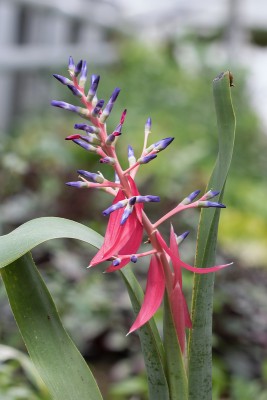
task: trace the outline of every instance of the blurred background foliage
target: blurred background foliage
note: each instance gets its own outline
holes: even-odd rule
[[[221,213],[218,259],[235,260],[234,266],[217,274],[215,294],[214,333],[214,400],[218,399],[267,399],[267,330],[266,263],[267,215],[266,200],[267,141],[260,128],[259,120],[251,106],[245,82],[246,72],[240,69],[233,71],[235,87],[231,90],[237,119],[236,146],[224,200],[228,208]],[[217,130],[212,94],[212,79],[222,71],[208,66],[203,55],[203,44],[189,37],[199,55],[197,69],[185,69],[179,59],[179,45],[175,58],[170,43],[154,48],[148,47],[128,37],[119,37],[119,61],[107,67],[97,66],[88,59],[90,73],[101,74],[99,97],[107,99],[116,85],[122,89],[113,112],[108,121],[108,131],[112,131],[117,124],[124,107],[128,110],[126,121],[117,148],[123,165],[126,166],[127,145],[132,144],[138,157],[142,147],[144,126],[149,115],[153,122],[150,144],[166,136],[175,136],[174,143],[153,162],[140,168],[137,180],[141,193],[161,195],[161,204],[147,207],[148,214],[154,221],[195,189],[204,189],[217,155]],[[125,289],[117,274],[103,275],[101,266],[89,271],[85,269],[95,251],[77,242],[58,240],[43,245],[34,250],[34,257],[43,274],[67,329],[93,369],[106,400],[147,399],[146,380],[137,335],[125,336],[133,318]],[[110,204],[110,198],[99,192],[65,187],[64,182],[77,180],[76,170],[100,171],[113,180],[109,166],[99,165],[98,158],[63,139],[73,132],[73,124],[80,119],[64,111],[37,105],[31,113],[13,118],[11,130],[1,139],[0,151],[1,159],[1,183],[0,228],[3,235],[31,218],[43,216],[58,216],[79,221],[104,234],[106,222],[100,211]],[[0,291],[1,320],[0,337],[6,348],[0,348],[0,376],[1,400],[49,400],[49,396],[28,362],[23,362],[25,355],[13,349],[25,350],[9,309],[2,285]],[[172,220],[177,234],[189,229],[191,233],[181,250],[184,259],[193,262],[198,216],[197,210],[179,216]],[[66,67],[61,70],[45,71],[43,78],[55,98],[77,104],[77,100],[51,77],[52,72],[66,75]],[[145,283],[147,265],[145,261],[135,267],[141,282]],[[185,285],[189,299],[193,276],[185,272]],[[169,228],[167,223],[162,228],[166,233]]]

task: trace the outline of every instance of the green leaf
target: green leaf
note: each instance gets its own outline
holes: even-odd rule
[[[54,217],[44,217],[42,218],[38,218],[27,222],[8,234],[0,237],[0,268],[9,264],[28,252],[37,245],[51,239],[60,238],[72,238],[84,241],[98,248],[101,247],[103,240],[102,236],[91,229],[74,221],[66,219]]]
[[[101,400],[102,397],[92,374],[85,361],[64,329],[57,312],[56,308],[44,282],[35,266],[30,254],[27,254],[19,259],[2,269],[1,273],[6,289],[14,316],[29,353],[41,377],[55,400],[72,400],[76,399],[91,400]]]
[[[169,302],[168,296],[169,295],[165,294],[164,305],[164,323],[163,327],[164,339],[164,346],[166,353],[166,361],[167,377],[169,385],[170,393],[170,400],[188,400],[188,382],[186,374],[183,355],[179,344],[177,335]]]
[[[212,320],[213,300],[214,274],[201,275],[195,274],[192,302],[192,316],[193,328],[190,333],[189,346],[189,400],[212,400]],[[219,75],[213,82],[213,89],[219,137],[219,148],[217,160],[207,188],[221,191],[219,201],[221,202],[223,197],[223,193],[233,153],[235,133],[235,118],[232,103],[230,89],[230,73],[226,72]],[[220,212],[220,209],[203,209],[201,213],[198,234],[197,252],[195,264],[199,267],[208,267],[214,265]]]
[[[141,328],[137,331],[140,339],[142,351],[146,367],[148,379],[149,397],[152,400],[170,400],[168,385],[164,370],[165,356],[162,344],[154,319],[153,318]],[[136,279],[130,267],[128,266],[119,271],[126,285],[135,315],[137,315],[141,307],[144,295],[142,289]]]

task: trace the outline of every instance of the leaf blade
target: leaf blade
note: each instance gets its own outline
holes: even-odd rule
[[[29,353],[41,377],[55,400],[71,400],[78,398],[89,400],[102,400],[102,397],[92,374],[85,361],[63,327],[50,294],[37,269],[29,253],[2,269],[1,273],[13,313],[20,331]]]
[[[214,273],[207,275],[194,275],[194,286],[192,300],[192,315],[193,329],[190,333],[189,342],[189,400],[212,400],[212,319],[213,303]],[[235,135],[235,117],[232,104],[230,89],[230,74],[228,71],[219,75],[213,82],[213,89],[219,138],[219,146],[218,155],[213,172],[208,185],[208,189],[213,188],[220,191],[219,201],[222,202],[223,194],[225,185],[231,162],[233,152]],[[203,209],[201,213],[198,234],[196,261],[195,262],[198,267],[206,267],[214,264],[220,211],[219,209]]]
[[[98,248],[101,247],[103,240],[102,236],[91,229],[74,221],[62,218],[54,217],[42,217],[27,222],[8,234],[0,237],[0,268],[4,267],[22,256],[38,245],[48,240],[58,238],[74,238],[88,243]]]

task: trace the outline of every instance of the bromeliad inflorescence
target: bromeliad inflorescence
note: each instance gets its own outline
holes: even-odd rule
[[[100,76],[92,74],[88,92],[84,92],[87,79],[87,62],[82,60],[75,64],[71,56],[69,62],[69,69],[70,79],[59,75],[53,75],[57,80],[68,87],[74,95],[80,99],[83,107],[76,106],[62,101],[51,101],[52,105],[75,113],[87,120],[90,124],[81,123],[73,125],[75,129],[82,132],[65,138],[72,141],[86,150],[97,154],[100,158],[100,163],[109,164],[114,171],[115,177],[114,181],[107,180],[100,172],[90,172],[83,170],[78,170],[80,180],[73,182],[68,182],[67,185],[79,188],[94,188],[101,189],[114,197],[112,205],[102,212],[104,216],[109,216],[108,223],[103,245],[91,261],[89,268],[109,259],[111,264],[106,271],[112,272],[122,268],[130,262],[136,263],[140,257],[150,256],[150,260],[144,301],[137,317],[129,332],[133,332],[144,324],[155,314],[161,303],[166,289],[180,345],[183,353],[185,349],[185,327],[191,328],[191,319],[182,289],[182,278],[181,267],[196,273],[205,274],[219,270],[232,264],[219,265],[207,268],[200,268],[194,267],[182,261],[179,254],[179,244],[187,237],[188,231],[177,237],[172,226],[170,230],[170,242],[168,246],[158,230],[159,225],[177,213],[189,208],[197,208],[210,207],[225,208],[223,204],[211,200],[220,193],[211,189],[196,201],[200,191],[195,191],[189,195],[172,210],[155,222],[151,222],[144,211],[144,203],[161,201],[158,196],[149,194],[141,195],[135,183],[135,177],[142,164],[146,164],[155,159],[159,153],[172,143],[174,137],[167,137],[148,146],[148,138],[151,132],[151,121],[149,117],[145,124],[143,149],[140,157],[136,158],[132,147],[128,146],[128,154],[129,168],[123,170],[116,154],[116,146],[121,134],[127,111],[123,110],[118,124],[111,133],[107,132],[106,121],[110,114],[120,91],[116,87],[106,105],[103,99],[98,100],[97,92]],[[144,231],[148,237],[149,250],[142,253],[137,253],[143,238]]]

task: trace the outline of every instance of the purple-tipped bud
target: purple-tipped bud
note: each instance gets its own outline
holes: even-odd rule
[[[101,115],[100,120],[103,124],[104,123],[110,114],[114,105],[115,102],[120,92],[120,88],[115,88],[109,100],[104,109],[102,114]]]
[[[218,191],[210,190],[202,196],[201,201],[208,200],[215,197],[221,192]]]
[[[112,265],[116,267],[117,266],[121,263],[121,259],[120,258],[116,258],[112,263]]]
[[[136,263],[138,261],[138,257],[136,255],[132,255],[130,258],[130,261],[134,263]]]
[[[102,110],[102,108],[104,105],[104,100],[102,99],[98,101],[95,107],[92,111],[92,116],[95,117],[99,115],[101,110]]]
[[[88,179],[93,182],[98,183],[103,183],[105,179],[104,178],[102,175],[96,173],[92,173],[84,170],[78,170],[77,172],[84,177]]]
[[[121,208],[125,207],[128,203],[128,199],[124,199],[126,200],[122,200],[116,203],[109,207],[101,213],[105,216],[107,216],[109,215],[113,212]]]
[[[79,123],[74,125],[74,129],[84,130],[85,131],[89,133],[93,133],[98,134],[99,132],[99,128],[98,128],[94,126],[90,126],[86,124]]]
[[[111,157],[105,157],[100,159],[100,163],[114,165],[115,163],[115,159]]]
[[[74,74],[76,77],[80,74],[82,68],[83,62],[83,60],[80,60],[75,67]]]
[[[193,200],[199,195],[200,191],[201,190],[197,190],[193,192],[184,199],[180,204],[186,205],[192,203]]]
[[[75,64],[73,59],[70,55],[69,60],[68,68],[70,75],[73,77],[74,76]]]
[[[147,195],[145,196],[136,196],[136,201],[137,203],[152,202],[160,202],[160,198],[159,196]]]
[[[89,135],[84,136],[86,135],[76,135],[81,137],[78,138],[82,139],[88,143],[93,144],[99,145],[101,144],[101,140],[94,134],[87,134]]]
[[[148,163],[157,157],[157,155],[156,154],[152,154],[150,155],[144,156],[138,159],[137,161],[141,164],[146,164]]]
[[[187,231],[185,232],[178,236],[179,235],[175,235],[176,237],[176,241],[178,245],[182,243],[186,238],[189,234],[191,232]]]
[[[70,111],[75,112],[79,112],[80,107],[75,106],[71,104],[61,101],[53,100],[52,102],[51,100],[51,105],[57,107]]]
[[[112,145],[116,138],[116,134],[115,136],[113,132],[112,134],[109,135],[106,140],[105,144],[109,146]]]
[[[91,78],[91,86],[88,93],[87,98],[88,101],[92,101],[96,93],[100,78],[100,76],[98,75],[92,75]]]
[[[69,79],[63,76],[57,74],[53,74],[54,77],[61,83],[65,85],[72,85],[72,81]]]
[[[165,149],[174,139],[175,138],[169,137],[168,137],[150,145],[147,149],[146,147],[144,154],[148,154],[153,151],[154,152],[159,152]]]
[[[82,92],[75,87],[76,86],[71,85],[67,85],[67,86],[75,96],[77,96],[81,98],[82,96]]]
[[[126,222],[128,218],[131,214],[133,210],[133,207],[135,203],[136,199],[137,198],[133,197],[131,198],[130,198],[128,203],[123,213],[120,223],[120,225],[122,225]],[[134,204],[131,204],[132,203]]]
[[[67,182],[66,185],[79,188],[87,188],[89,186],[87,182],[81,181],[77,181],[73,182]]]
[[[215,202],[205,201],[199,201],[197,206],[203,208],[201,207],[206,208],[212,207],[219,208],[226,208],[226,206],[224,204]]]
[[[159,152],[165,149],[174,139],[173,137],[167,137],[169,138],[165,138],[159,141],[154,144],[155,145],[154,150],[158,151]]]
[[[121,135],[122,131],[121,133],[122,129],[122,124],[120,124],[122,123],[118,124],[112,134],[116,137]]]
[[[136,163],[136,159],[135,157],[133,148],[129,145],[128,146],[128,157],[129,165],[130,167]]]
[[[151,129],[152,121],[150,117],[149,117],[146,122],[145,127],[145,132],[146,134],[150,134],[151,133]]]
[[[83,88],[84,88],[85,85],[87,80],[87,64],[85,60],[82,63],[80,79],[79,80],[79,86]]]
[[[90,152],[95,152],[93,153],[97,152],[97,148],[88,143],[81,139],[75,139],[72,141],[86,150]]]

